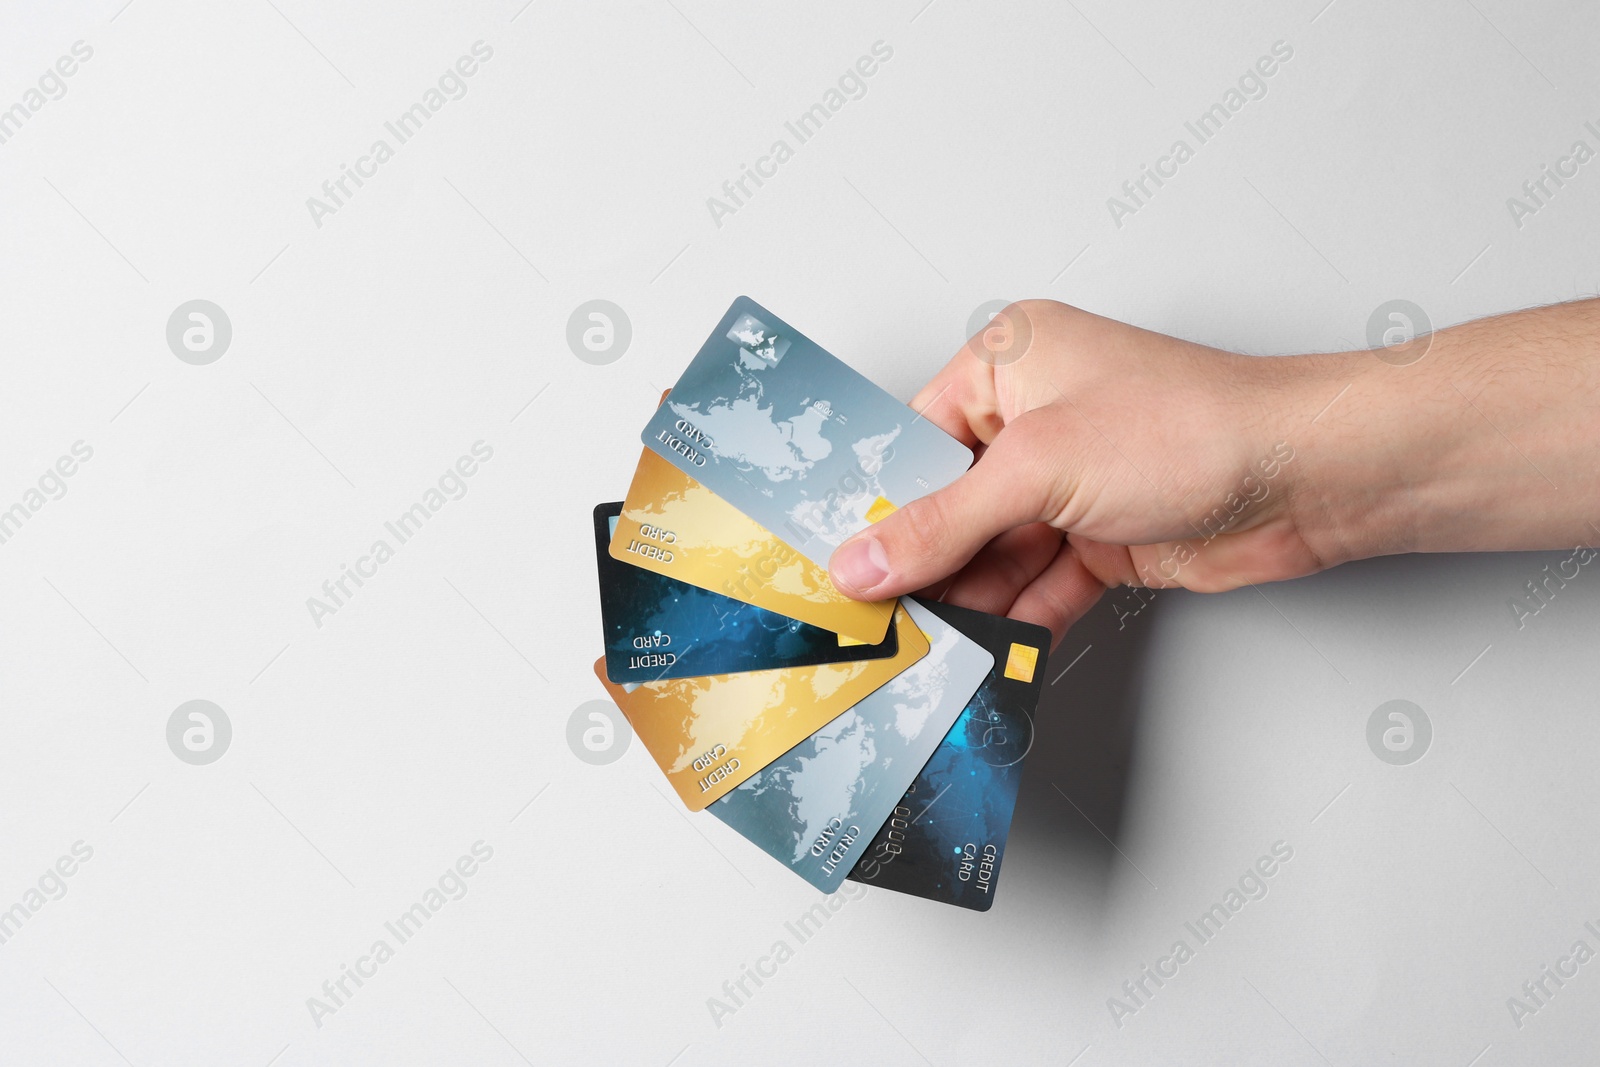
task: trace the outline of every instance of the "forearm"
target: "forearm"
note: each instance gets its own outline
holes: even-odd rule
[[[1290,394],[1305,416],[1286,429],[1297,455],[1290,505],[1298,533],[1324,564],[1394,552],[1550,549],[1600,543],[1600,299],[1478,320],[1437,332],[1424,357],[1409,366],[1392,366],[1368,351],[1292,358],[1284,370],[1296,379]]]

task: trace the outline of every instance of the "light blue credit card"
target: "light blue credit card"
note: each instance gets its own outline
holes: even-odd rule
[[[947,734],[994,665],[994,655],[908,597],[901,601],[931,644],[926,656],[706,809],[820,890],[833,893],[849,873]]]
[[[973,458],[970,450],[752,300],[737,297],[641,435],[644,444],[824,568],[835,548],[845,539],[896,508],[949,484],[967,470]]]

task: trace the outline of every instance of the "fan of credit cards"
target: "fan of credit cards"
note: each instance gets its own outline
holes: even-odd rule
[[[1034,720],[1051,635],[1040,627],[914,597],[866,604],[838,593],[826,573],[829,556],[844,540],[907,502],[951,483],[971,465],[972,452],[753,301],[741,296],[732,305],[642,432],[644,449],[624,502],[597,505],[594,518],[605,650],[594,671],[687,808],[707,811],[819,890],[832,893],[845,878],[976,910],[992,904]]]

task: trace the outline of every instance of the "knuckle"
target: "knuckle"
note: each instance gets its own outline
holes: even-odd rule
[[[1055,300],[1033,298],[1016,301],[1005,310],[1010,311],[1015,311],[1033,318],[1041,319],[1075,311],[1076,309],[1069,305]]]
[[[994,554],[995,565],[1002,585],[1009,590],[1022,590],[1037,576],[1022,559],[1013,553],[999,552]]]
[[[1048,329],[1053,333],[1070,328],[1088,314],[1075,306],[1058,301],[1045,299],[1028,299],[1016,302],[1010,309],[1024,315],[1041,329]]]
[[[913,565],[924,564],[937,558],[948,542],[948,521],[941,498],[936,494],[914,500],[901,509],[901,534],[898,547],[908,563]]]
[[[1030,598],[1026,604],[1013,608],[1013,617],[1042,626],[1051,631],[1053,644],[1058,643],[1074,619],[1074,614],[1066,604],[1053,594],[1042,593]]]

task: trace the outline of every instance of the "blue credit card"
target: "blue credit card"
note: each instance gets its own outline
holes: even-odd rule
[[[893,626],[877,644],[864,644],[778,614],[629,564],[610,555],[609,545],[622,504],[600,504],[593,510],[607,678],[618,684],[637,683],[894,657],[900,644]]]
[[[875,837],[995,663],[991,653],[913,599],[901,601],[930,642],[929,654],[706,809],[821,891],[835,891]]]
[[[994,898],[1020,784],[1023,761],[1034,740],[1034,717],[1043,684],[1051,634],[1041,627],[945,604],[929,603],[926,607],[994,655],[994,667],[848,877],[852,880],[975,910],[988,910]]]
[[[825,567],[835,547],[883,514],[949,484],[969,468],[972,452],[748,297],[735,300],[642,433],[643,443],[817,564]]]

